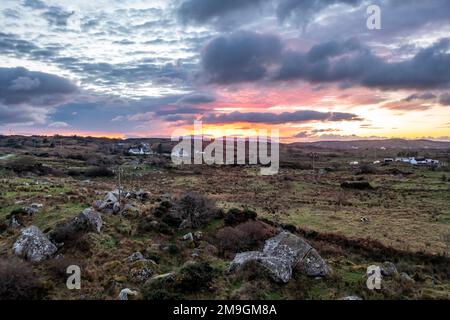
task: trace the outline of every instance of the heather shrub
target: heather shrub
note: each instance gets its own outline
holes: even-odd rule
[[[102,166],[100,167],[91,167],[86,171],[85,175],[88,177],[112,177],[115,175],[113,171],[106,167]]]
[[[176,287],[184,291],[196,291],[208,288],[211,283],[217,272],[214,268],[212,268],[208,262],[203,261],[201,262],[197,262],[189,263],[182,267],[177,278]]]
[[[186,220],[191,227],[196,228],[204,226],[209,222],[219,216],[220,212],[215,205],[213,201],[201,195],[194,193],[188,193],[180,198],[175,202],[170,214],[182,220]]]
[[[47,291],[45,286],[37,277],[29,265],[19,260],[13,259],[7,261],[2,259],[0,262],[0,300],[40,300],[45,298]]]
[[[273,230],[265,224],[258,221],[248,221],[235,227],[227,226],[218,231],[216,238],[217,244],[222,254],[253,250],[257,249],[263,245],[266,239],[270,238],[273,234]]]
[[[247,221],[256,219],[257,216],[256,212],[246,208],[246,209],[241,210],[236,208],[232,208],[226,213],[224,221],[227,226],[235,226],[239,224],[243,223]]]

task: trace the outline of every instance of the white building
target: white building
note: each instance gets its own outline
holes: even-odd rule
[[[134,155],[149,155],[153,154],[153,152],[150,147],[146,144],[143,144],[137,147],[133,147],[128,150],[128,153]]]

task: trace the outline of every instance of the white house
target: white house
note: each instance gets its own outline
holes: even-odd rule
[[[128,153],[134,155],[149,155],[153,154],[153,152],[150,147],[146,144],[143,144],[137,147],[133,147],[128,150]]]

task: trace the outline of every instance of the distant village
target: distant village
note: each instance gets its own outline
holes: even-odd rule
[[[441,165],[440,161],[428,158],[420,157],[396,157],[394,158],[385,158],[382,160],[377,160],[372,163],[375,164],[381,164],[400,163],[404,163],[417,166],[439,166]],[[357,161],[353,161],[348,164],[352,165],[357,165],[361,164]]]

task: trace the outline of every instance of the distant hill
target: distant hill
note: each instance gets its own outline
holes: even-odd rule
[[[335,149],[339,149],[343,150],[348,149],[379,149],[383,148],[390,149],[450,149],[450,142],[426,140],[424,139],[419,140],[397,139],[387,139],[383,140],[367,140],[345,141],[320,141],[308,143],[295,143],[291,145],[305,146],[309,146],[318,148]]]

